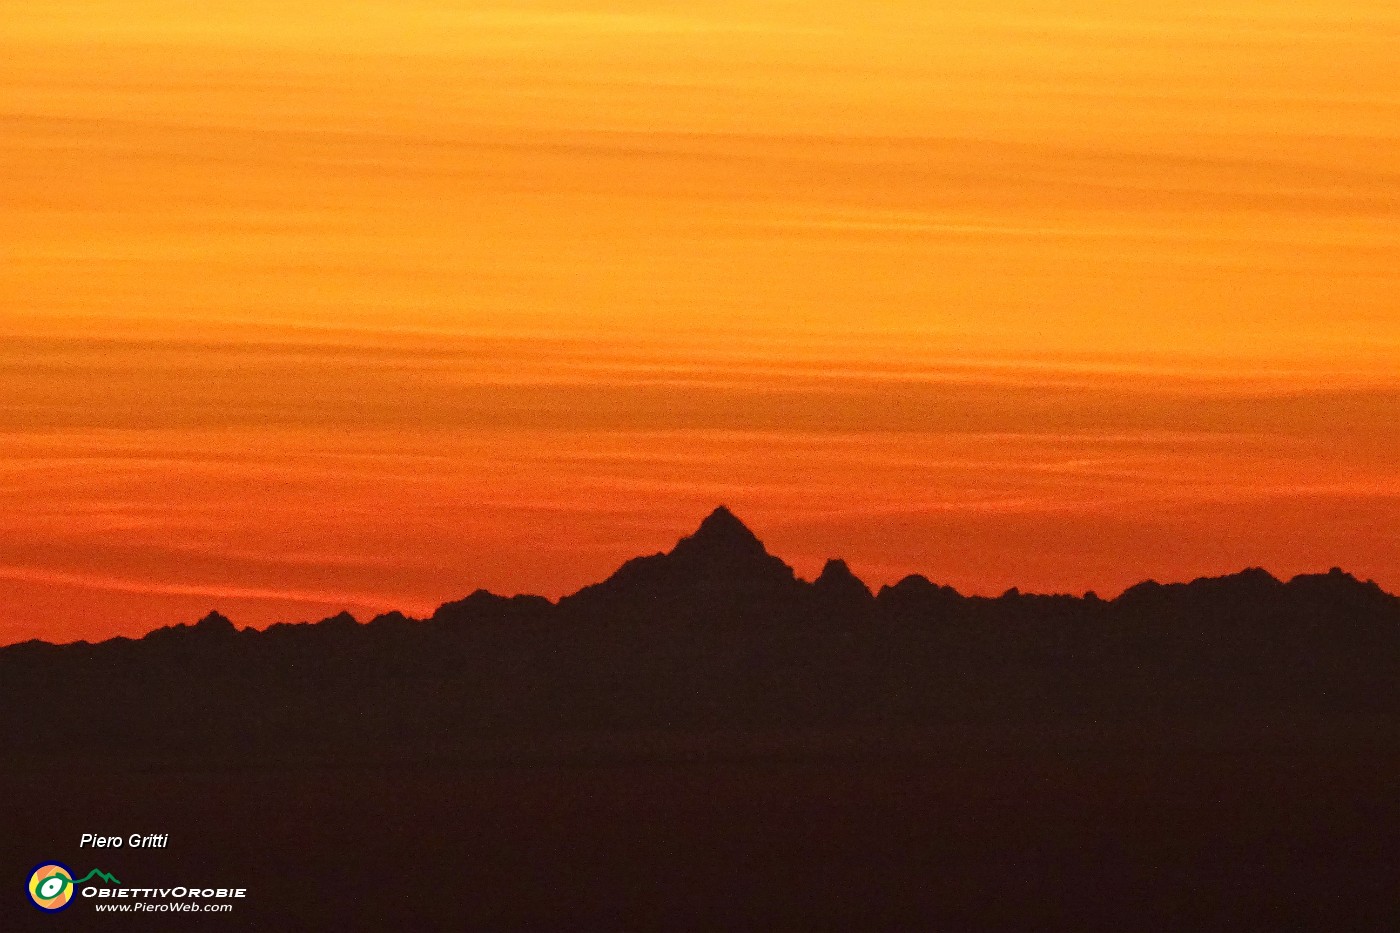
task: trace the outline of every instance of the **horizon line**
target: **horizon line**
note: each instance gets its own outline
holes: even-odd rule
[[[1150,577],[1128,585],[1112,597],[1103,598],[1092,588],[1081,593],[1024,591],[1014,584],[996,595],[963,592],[950,585],[940,584],[921,572],[908,573],[893,584],[883,584],[875,591],[848,567],[844,558],[828,557],[822,571],[837,563],[877,599],[907,581],[920,581],[955,594],[962,599],[991,601],[1008,598],[1047,598],[1114,603],[1130,592],[1143,587],[1173,587],[1234,578],[1254,574],[1261,574],[1283,587],[1302,579],[1335,576],[1345,577],[1360,586],[1371,587],[1392,598],[1400,598],[1400,594],[1390,593],[1372,579],[1363,579],[1339,566],[1333,566],[1325,571],[1295,573],[1286,580],[1260,565],[1251,565],[1230,573],[1197,576],[1187,580],[1163,581]],[[233,626],[239,632],[261,632],[280,626],[313,626],[345,616],[362,626],[381,618],[396,616],[413,621],[429,621],[444,607],[480,595],[505,600],[519,599],[540,600],[554,607],[588,589],[610,580],[619,571],[615,570],[601,580],[585,584],[574,591],[554,598],[526,592],[505,595],[478,586],[463,596],[440,603],[428,616],[418,617],[397,608],[388,609],[363,621],[350,610],[369,607],[369,601],[346,601],[340,610],[318,620],[276,621],[260,627],[253,625]],[[119,640],[138,641],[156,632],[189,628],[212,618],[224,619],[233,625],[231,618],[215,606],[199,619],[154,626],[138,636],[117,635],[97,641],[82,638],[64,642],[55,642],[36,637],[14,642],[0,643],[0,650],[20,645],[41,644],[56,646],[97,645]],[[792,572],[794,582],[811,587],[820,577],[809,580],[801,576],[782,558],[771,554],[758,536],[724,504],[720,504],[705,517],[695,531],[681,537],[671,550],[638,555],[625,559],[618,569],[633,561],[669,555],[682,542],[695,536],[718,516],[726,516],[762,547],[764,552],[777,559]],[[213,593],[214,587],[187,586],[179,588],[186,593],[209,591],[209,595],[226,595],[235,598],[252,590],[244,587],[228,587],[223,594]],[[110,588],[84,577],[54,572],[48,579],[67,578],[100,590]],[[271,589],[259,589],[257,592],[318,605],[322,600],[303,599]],[[134,591],[124,587],[109,587],[115,591]]]

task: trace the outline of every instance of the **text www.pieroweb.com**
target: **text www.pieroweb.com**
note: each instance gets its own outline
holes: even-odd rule
[[[114,903],[110,902],[94,904],[94,909],[99,912],[128,913],[149,912],[153,913],[166,912],[231,912],[235,906],[231,903],[213,903],[203,904],[188,902],[139,902]]]
[[[129,888],[122,889],[93,888],[85,889],[80,893],[95,900],[94,911],[114,913],[190,913],[197,912],[214,913],[231,912],[234,908],[233,900],[247,896],[247,888]],[[143,897],[170,898],[165,900],[142,900]]]

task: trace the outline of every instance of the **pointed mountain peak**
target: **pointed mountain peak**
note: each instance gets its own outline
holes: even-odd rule
[[[1282,584],[1280,580],[1267,570],[1258,566],[1247,568],[1234,575],[1235,580],[1263,586],[1272,587]]]
[[[357,628],[359,624],[358,620],[351,614],[347,611],[343,611],[333,616],[321,620],[318,624],[327,628],[344,629],[350,629]]]
[[[828,560],[813,585],[817,590],[836,595],[850,595],[865,599],[873,598],[869,588],[851,571],[844,559],[834,558]]]
[[[218,611],[211,611],[195,624],[194,628],[199,631],[208,633],[221,632],[234,632],[235,628],[231,620]]]
[[[721,506],[708,515],[693,533],[680,539],[671,551],[630,559],[605,581],[585,588],[561,601],[560,605],[609,599],[644,600],[634,605],[656,606],[658,600],[681,603],[684,608],[676,611],[694,613],[699,605],[713,614],[716,606],[726,606],[731,612],[760,598],[770,598],[798,585],[793,569],[777,557],[770,554],[762,542],[728,508]]]
[[[827,560],[815,583],[830,585],[846,585],[852,582],[861,583],[849,567],[844,559],[834,558]]]
[[[681,539],[671,553],[675,556],[683,559],[696,556],[767,557],[767,551],[762,543],[745,524],[726,507],[721,505],[706,517],[694,533]]]
[[[757,536],[730,510],[722,504],[712,511],[701,523],[690,538],[721,542],[728,542],[749,544],[758,542]]]
[[[227,617],[216,611],[212,611],[194,624],[184,623],[155,629],[143,636],[142,640],[150,640],[160,643],[168,643],[173,639],[177,642],[190,637],[198,642],[208,639],[220,640],[225,637],[237,634],[237,629]]]

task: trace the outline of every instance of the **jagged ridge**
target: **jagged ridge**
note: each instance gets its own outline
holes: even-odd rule
[[[237,630],[222,614],[130,639],[59,646],[31,642],[0,650],[0,748],[44,761],[153,755],[199,762],[219,758],[426,760],[561,753],[560,748],[650,749],[655,742],[705,742],[711,748],[832,735],[905,747],[911,736],[948,747],[1022,748],[1029,744],[1179,747],[1367,746],[1400,752],[1400,600],[1339,570],[1281,581],[1261,570],[1179,584],[1143,583],[1112,599],[1008,592],[996,598],[970,597],[913,575],[873,595],[843,561],[829,561],[815,582],[802,581],[725,509],[667,552],[631,560],[606,580],[559,601],[476,592],[421,620],[390,612],[362,625],[346,612],[319,623]],[[120,699],[121,729],[86,713]]]
[[[612,611],[620,620],[660,614],[678,618],[773,614],[788,616],[835,610],[860,616],[900,617],[959,604],[987,604],[987,598],[964,596],[952,587],[938,585],[916,573],[873,594],[841,558],[829,559],[814,582],[802,581],[788,564],[768,552],[761,540],[723,504],[709,514],[692,534],[682,537],[670,551],[630,559],[606,579],[555,601],[530,595],[504,597],[479,588],[463,599],[442,604],[429,619],[448,624],[475,619],[534,619],[557,609],[562,616]],[[1244,606],[1267,607],[1292,601],[1315,606],[1379,607],[1398,603],[1372,580],[1363,582],[1336,567],[1324,574],[1301,574],[1285,583],[1257,566],[1228,576],[1199,578],[1187,583],[1164,584],[1151,580],[1129,587],[1113,600],[1104,602],[1091,592],[1083,596],[1030,594],[1011,588],[998,600],[1061,606],[1077,604],[1080,609],[1099,611],[1106,606],[1137,612],[1160,612],[1176,606],[1205,611]],[[153,630],[144,639],[162,639],[179,635],[219,638],[234,635],[238,630],[223,613],[214,610],[193,625],[178,624]],[[267,630],[277,633],[295,627],[342,629],[361,623],[347,611],[314,623],[278,623]],[[420,621],[395,610],[373,618],[369,624],[379,626]]]

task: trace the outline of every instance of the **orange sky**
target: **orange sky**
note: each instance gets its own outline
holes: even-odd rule
[[[0,642],[133,634],[220,607],[242,624],[432,606],[478,587],[559,595],[604,575],[629,555],[662,549],[723,501],[807,576],[838,554],[875,585],[917,571],[969,591],[1118,589],[1143,577],[1179,579],[1261,563],[1282,575],[1340,565],[1400,590],[1400,10],[1389,0],[1181,3],[769,0],[450,3],[425,0],[49,0],[0,6]]]

